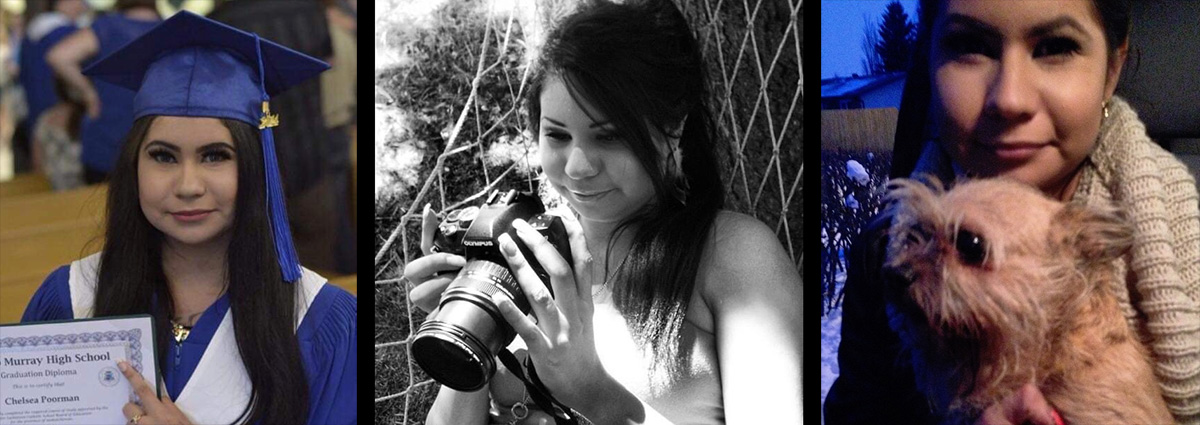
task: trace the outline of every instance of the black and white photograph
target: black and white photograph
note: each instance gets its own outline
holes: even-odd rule
[[[393,424],[576,424],[591,423],[790,424],[802,421],[801,344],[804,309],[801,284],[803,169],[802,1],[639,0],[519,1],[376,1],[375,124],[375,422]]]

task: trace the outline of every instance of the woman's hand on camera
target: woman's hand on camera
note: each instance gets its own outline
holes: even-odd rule
[[[580,224],[572,218],[564,218],[574,264],[568,264],[547,240],[523,220],[514,221],[513,225],[522,241],[530,250],[549,276],[554,296],[543,284],[508,234],[499,236],[500,248],[531,306],[536,322],[521,312],[511,300],[498,294],[493,298],[505,319],[525,342],[539,377],[554,397],[565,404],[573,406],[587,401],[588,393],[583,383],[602,382],[607,376],[597,354],[593,332],[592,314],[594,309],[590,282],[581,278],[591,266],[591,259]]]
[[[436,308],[442,294],[454,278],[457,270],[462,268],[467,261],[464,257],[447,253],[432,253],[434,234],[439,224],[439,219],[427,204],[423,209],[421,247],[425,255],[406,264],[403,275],[405,279],[411,286],[409,300],[420,309],[426,312],[431,312]]]

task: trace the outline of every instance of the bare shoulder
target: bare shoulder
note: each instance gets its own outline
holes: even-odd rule
[[[726,210],[721,210],[714,221],[712,242],[725,243],[738,243],[753,242],[757,240],[774,238],[773,232],[763,222],[749,215],[738,212]]]
[[[799,286],[799,277],[796,268],[773,230],[758,219],[745,214],[723,210],[718,213],[706,246],[700,272],[702,291],[709,297],[724,298],[732,292],[740,293],[764,289],[782,284],[793,284]]]

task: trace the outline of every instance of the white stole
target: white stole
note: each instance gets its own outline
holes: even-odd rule
[[[237,348],[233,326],[231,311],[227,310],[190,379],[174,402],[193,424],[225,424],[234,422],[250,401],[251,383]],[[69,272],[69,283],[72,306],[75,318],[91,318],[95,297],[97,273],[100,257],[98,253],[72,263]],[[307,269],[302,269],[302,276],[298,284],[303,288],[297,299],[296,329],[300,325],[315,297],[326,283],[326,279]]]

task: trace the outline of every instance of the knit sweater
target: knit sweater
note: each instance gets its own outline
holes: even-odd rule
[[[1151,351],[1155,361],[1155,372],[1169,408],[1179,423],[1200,425],[1200,208],[1196,182],[1182,163],[1148,138],[1144,125],[1130,106],[1120,98],[1114,97],[1109,106],[1110,115],[1103,120],[1096,147],[1083,164],[1079,184],[1070,202],[1097,206],[1114,205],[1123,210],[1135,230],[1132,250],[1116,262],[1119,272],[1128,276],[1124,286],[1113,288],[1129,325],[1138,333]],[[936,143],[928,143],[913,174],[926,173],[936,175],[946,181],[956,174],[948,156]]]

